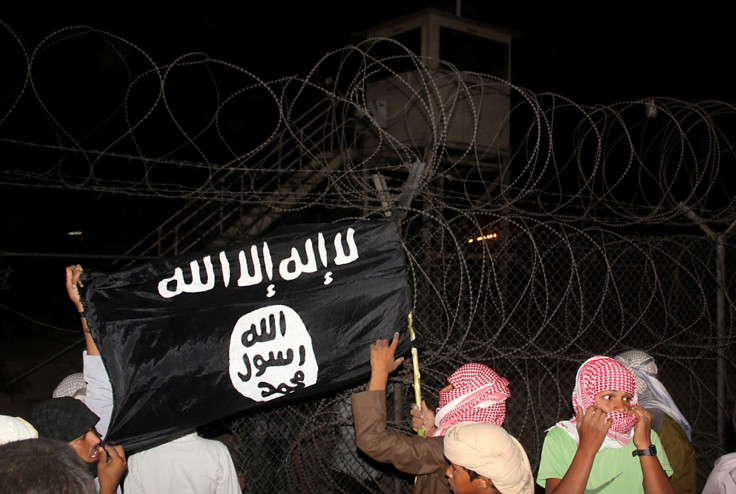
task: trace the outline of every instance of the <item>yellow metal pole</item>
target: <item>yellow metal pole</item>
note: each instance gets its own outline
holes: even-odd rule
[[[422,402],[420,380],[421,380],[419,368],[418,355],[418,349],[412,345],[411,351],[413,366],[413,383],[415,399],[415,403],[421,412]],[[416,337],[413,327],[413,312],[410,312],[408,316],[408,327],[411,341],[414,341]],[[417,435],[425,437],[425,429],[417,429]]]

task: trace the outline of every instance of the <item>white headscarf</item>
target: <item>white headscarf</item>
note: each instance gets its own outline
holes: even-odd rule
[[[29,422],[19,417],[4,415],[0,415],[0,445],[15,441],[27,439],[33,439],[38,438],[38,432]]]
[[[70,396],[84,402],[86,397],[86,382],[83,373],[80,372],[71,374],[64,378],[56,387],[52,393],[52,397],[55,398]]]
[[[455,464],[471,470],[491,480],[497,490],[503,494],[534,494],[534,483],[529,461],[526,453],[520,443],[503,428],[495,424],[475,422],[462,422],[449,428],[444,437],[444,454],[449,461]]]
[[[625,366],[634,376],[636,380],[639,399],[639,404],[645,408],[656,408],[667,414],[681,426],[687,436],[691,440],[692,427],[674,402],[664,385],[658,378],[658,370],[653,357],[641,350],[631,350],[617,354],[614,358]]]

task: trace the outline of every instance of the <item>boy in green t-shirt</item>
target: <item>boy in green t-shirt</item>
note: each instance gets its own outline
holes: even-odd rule
[[[576,415],[571,420],[559,422],[546,433],[536,482],[546,489],[547,494],[619,493],[675,494],[668,478],[672,471],[657,435],[651,428],[652,415],[637,404],[636,383],[632,374],[620,363],[608,357],[597,356],[585,361],[578,371],[572,402]]]

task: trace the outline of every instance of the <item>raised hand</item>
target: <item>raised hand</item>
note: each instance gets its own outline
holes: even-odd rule
[[[83,269],[79,264],[66,267],[66,288],[70,299],[75,305],[80,313],[83,312],[83,307],[81,301],[79,290],[83,285],[80,279]]]
[[[385,390],[389,374],[398,368],[404,360],[403,356],[395,360],[395,353],[399,340],[399,334],[396,332],[390,344],[388,340],[380,339],[375,343],[370,345],[371,378],[368,389],[371,390]]]

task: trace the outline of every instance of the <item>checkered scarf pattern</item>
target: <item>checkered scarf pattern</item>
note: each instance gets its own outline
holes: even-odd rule
[[[638,401],[635,378],[621,363],[611,358],[603,356],[595,356],[583,363],[577,372],[575,388],[572,395],[572,402],[574,411],[579,406],[585,411],[589,407],[595,404],[595,398],[598,393],[608,390],[629,392],[633,397],[630,405],[636,405]],[[611,411],[607,417],[613,422],[607,436],[617,441],[628,443],[630,439],[630,435],[637,420],[636,416],[630,415],[621,412]],[[576,420],[574,416],[570,423],[576,424]]]
[[[501,426],[505,419],[506,411],[505,400],[510,396],[509,383],[508,379],[502,377],[489,367],[478,363],[469,363],[462,366],[446,379],[453,387],[449,390],[439,392],[439,406],[435,419],[436,431],[434,436],[442,436],[449,427],[455,424],[466,421],[492,423]]]
[[[622,364],[635,376],[639,404],[645,408],[652,408],[661,410],[676,421],[677,421],[690,440],[692,435],[692,427],[674,401],[662,382],[658,378],[658,368],[652,356],[640,350],[628,350],[617,355],[613,358]]]
[[[86,382],[82,372],[71,374],[64,378],[57,386],[52,393],[52,398],[67,397],[72,397],[85,402],[86,390]]]
[[[658,369],[653,357],[640,350],[624,351],[613,358],[623,364],[634,376],[636,380],[637,392],[641,400],[648,390],[648,386],[646,382],[641,376],[645,375],[657,377]]]

